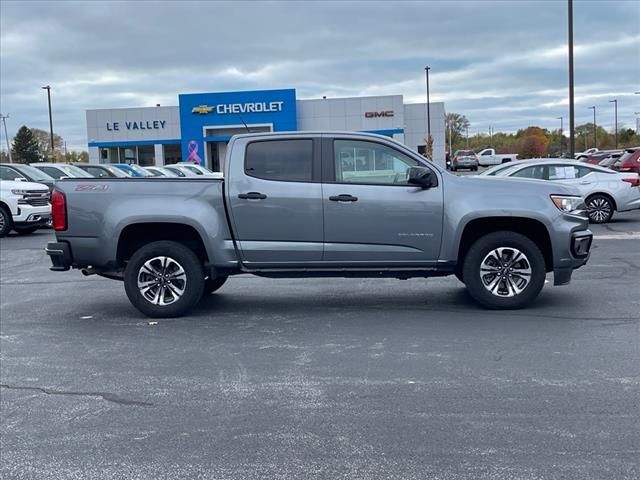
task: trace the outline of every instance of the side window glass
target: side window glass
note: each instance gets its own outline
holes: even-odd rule
[[[334,140],[335,181],[339,183],[348,183],[394,185],[407,185],[407,171],[410,167],[419,165],[419,162],[389,147],[372,142],[351,140]]]
[[[581,178],[593,172],[593,170],[585,167],[574,167],[576,170],[576,178]]]
[[[250,143],[247,147],[245,159],[245,171],[246,175],[268,180],[283,181],[312,182],[313,148],[313,139],[292,139],[290,140],[260,141]]]
[[[55,179],[60,179],[63,175],[60,171],[52,167],[48,167],[44,166],[45,167],[40,167],[43,171]]]
[[[540,179],[544,179],[544,166],[531,166],[533,167],[528,167],[518,171],[511,176],[525,178]]]
[[[548,167],[549,169],[549,180],[566,180],[578,178],[578,169],[573,166],[552,165]]]

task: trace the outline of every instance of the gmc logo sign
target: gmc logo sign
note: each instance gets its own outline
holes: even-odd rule
[[[394,112],[392,111],[382,111],[378,112],[365,112],[365,118],[370,118],[389,117],[394,117]]]

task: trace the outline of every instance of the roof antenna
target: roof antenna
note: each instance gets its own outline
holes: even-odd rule
[[[255,133],[251,131],[245,122],[240,114],[237,114],[248,133]]]

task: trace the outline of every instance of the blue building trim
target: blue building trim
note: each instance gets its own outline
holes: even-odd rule
[[[402,134],[404,133],[404,129],[384,129],[382,130],[368,130],[364,132],[367,133],[372,133],[381,135]]]
[[[131,141],[109,142],[89,142],[88,145],[90,147],[101,147],[105,148],[112,147],[119,147],[138,146],[142,145],[169,144],[181,144],[181,139],[169,139],[165,140],[147,140]]]
[[[214,137],[203,137],[203,141],[206,142],[228,142],[231,138],[231,136],[216,136]]]

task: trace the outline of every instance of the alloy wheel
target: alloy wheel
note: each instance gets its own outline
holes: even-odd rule
[[[480,266],[480,277],[483,285],[491,294],[501,297],[513,297],[523,292],[527,287],[531,280],[532,270],[530,262],[526,255],[521,251],[516,248],[510,247],[499,247],[489,252],[484,258]]]
[[[148,301],[153,304],[162,306],[169,305],[179,300],[185,292],[187,279],[185,270],[175,259],[165,256],[157,256],[146,261],[139,269],[137,280],[137,285],[141,295]]]
[[[589,218],[593,221],[597,223],[601,223],[606,221],[610,217],[611,213],[611,205],[605,198],[599,197],[590,200],[587,206]]]

